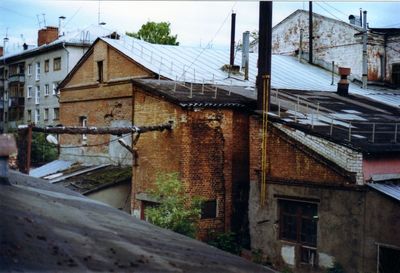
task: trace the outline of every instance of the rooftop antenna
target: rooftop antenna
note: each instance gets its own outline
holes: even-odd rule
[[[100,0],[98,2],[98,25],[100,25]]]
[[[3,40],[3,54],[4,56],[7,52],[7,50],[6,46],[9,40],[8,35],[8,26],[6,29],[6,34],[4,39]]]
[[[47,26],[46,22],[45,13],[42,13],[43,20],[44,26],[45,28]]]
[[[38,26],[40,30],[41,27],[41,22],[38,14],[35,16],[37,16]]]

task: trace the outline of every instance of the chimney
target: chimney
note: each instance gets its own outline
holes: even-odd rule
[[[339,74],[341,78],[339,82],[338,81],[337,93],[342,96],[347,96],[348,94],[349,86],[349,82],[347,78],[350,74],[351,70],[350,68],[340,67],[338,69]]]
[[[58,38],[58,29],[57,27],[53,27],[49,26],[45,28],[38,31],[38,46],[40,46],[44,44],[47,44],[52,42]]]
[[[0,56],[1,58],[4,54],[3,48],[4,47],[0,46]]]
[[[231,36],[230,53],[230,65],[231,67],[234,66],[234,59],[235,41],[235,32],[236,18],[236,14],[234,13],[232,13],[231,18]]]
[[[264,76],[266,79],[271,77],[271,66],[272,34],[272,1],[259,1],[259,44],[258,65],[257,88],[258,91],[257,96],[257,109],[265,111],[262,106],[266,104],[263,102],[268,102],[267,105],[269,105],[270,92],[269,91],[267,97],[264,97]],[[270,80],[265,80],[266,84],[265,90],[270,90]],[[269,109],[264,109],[267,111]]]
[[[11,154],[16,152],[16,146],[15,139],[11,136],[13,135],[8,135],[2,134],[4,135],[0,135],[0,183],[5,184],[9,184],[8,179],[8,161],[9,157]]]
[[[28,46],[25,42],[23,45],[23,50],[27,50],[28,48]]]
[[[251,32],[247,31],[243,33],[243,37],[242,56],[242,69],[244,69],[244,79],[247,80],[248,80],[249,68],[249,39],[250,33]]]

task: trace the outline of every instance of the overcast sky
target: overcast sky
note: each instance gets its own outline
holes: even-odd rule
[[[98,23],[98,13],[100,5],[100,21],[105,22],[108,29],[123,31],[138,31],[143,24],[150,20],[158,22],[167,21],[171,23],[172,34],[178,34],[178,40],[181,45],[196,46],[205,46],[210,43],[215,47],[229,47],[230,23],[230,14],[233,9],[237,15],[236,40],[241,39],[241,33],[247,30],[258,30],[258,13],[259,3],[254,1],[221,2],[191,1],[91,1],[64,1],[54,0],[50,1],[36,0],[0,0],[0,33],[1,43],[7,32],[10,42],[10,46],[23,43],[23,39],[29,44],[36,44],[38,25],[44,26],[43,13],[47,25],[58,26],[58,16],[66,16],[64,23],[66,29],[75,29]],[[368,11],[368,20],[370,27],[400,27],[400,2],[313,2],[313,11],[318,13],[347,22],[350,14],[358,15],[360,8]],[[289,15],[297,9],[308,9],[308,1],[299,1],[297,2],[274,2],[273,9],[273,24],[277,23]]]

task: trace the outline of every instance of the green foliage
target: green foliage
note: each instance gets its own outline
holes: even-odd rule
[[[46,139],[46,134],[42,133],[33,132],[32,135],[31,156],[31,163],[34,165],[38,165],[52,161],[57,159],[58,157],[58,153],[57,149],[54,145],[47,142]]]
[[[177,35],[171,35],[170,24],[169,22],[162,22],[158,23],[150,21],[146,22],[148,23],[142,25],[141,29],[137,32],[126,32],[126,35],[139,39],[155,44],[175,45],[179,45],[179,42],[177,42]]]
[[[345,273],[344,269],[341,264],[340,264],[336,262],[335,262],[333,266],[329,268],[328,268],[326,272],[329,273]]]
[[[148,221],[151,223],[161,227],[169,229],[176,232],[194,238],[201,211],[201,199],[196,197],[192,198],[185,192],[182,182],[179,179],[177,173],[170,173],[168,174],[159,174],[156,179],[154,189],[150,191],[151,196],[161,203],[157,206],[146,208],[145,213]]]
[[[228,233],[212,233],[208,236],[212,238],[212,239],[208,241],[208,245],[209,244],[218,248],[225,251],[238,255],[240,254],[242,249],[240,245],[239,243],[238,245],[237,239],[235,233],[231,232],[226,232]]]
[[[252,250],[252,261],[255,263],[261,264],[263,261],[263,253],[262,249],[254,249],[256,250]]]

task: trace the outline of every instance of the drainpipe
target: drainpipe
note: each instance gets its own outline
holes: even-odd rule
[[[16,152],[16,146],[15,139],[10,135],[0,135],[0,184],[4,184],[9,185],[8,176],[8,161],[9,157],[11,154]]]
[[[67,66],[67,75],[69,72],[69,55],[70,53],[65,46],[65,42],[63,42],[62,45],[64,49],[67,53],[67,62],[66,60]]]
[[[235,47],[234,49],[235,43],[235,32],[236,18],[236,14],[234,13],[232,13],[231,18],[231,35],[230,52],[230,66],[233,67],[234,65],[234,53]]]
[[[363,38],[362,65],[362,88],[367,88],[368,72],[367,53],[367,42],[368,38],[367,27],[367,11],[363,11]]]
[[[309,1],[309,63],[312,64],[313,62],[313,23],[312,6],[312,1]]]
[[[243,33],[243,38],[242,57],[242,69],[244,69],[244,80],[248,80],[249,68],[249,37],[250,33],[251,32],[247,31]]]

